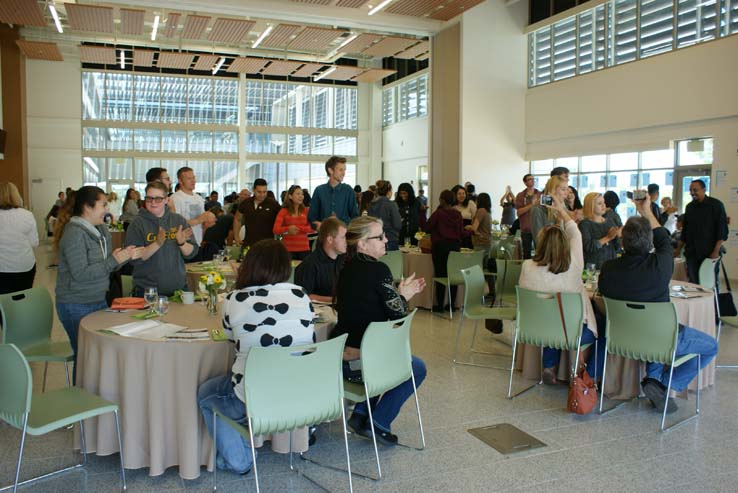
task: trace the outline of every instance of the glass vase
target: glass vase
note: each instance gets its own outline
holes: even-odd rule
[[[206,307],[209,315],[217,315],[218,311],[218,303],[217,292],[208,292],[206,303]]]

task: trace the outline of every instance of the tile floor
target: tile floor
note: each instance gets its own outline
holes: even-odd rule
[[[576,489],[595,491],[738,491],[738,370],[718,370],[716,385],[704,392],[700,418],[666,433],[658,433],[659,415],[643,400],[633,401],[604,416],[576,417],[565,412],[566,387],[539,387],[511,401],[505,398],[507,372],[451,364],[456,324],[421,310],[415,320],[412,337],[414,353],[426,361],[429,375],[419,393],[427,443],[424,452],[399,447],[379,449],[385,479],[375,482],[355,477],[355,491],[512,491],[519,490],[570,491]],[[86,468],[25,487],[26,492],[103,492],[119,490],[118,456],[100,457],[92,455]],[[27,477],[72,463],[80,457],[72,451],[72,431],[63,429],[41,438],[28,438],[21,477]],[[546,443],[547,447],[505,457],[467,433],[466,429],[500,422],[510,422]],[[289,471],[287,457],[266,451],[258,456],[262,491],[320,491],[310,481]],[[181,480],[175,467],[158,477],[149,477],[146,470],[127,470],[128,491],[210,491],[212,474],[205,472],[195,481]],[[345,464],[340,424],[320,427],[317,444],[309,451],[312,456],[336,465]],[[0,485],[8,485],[12,477],[20,438],[19,431],[0,424]],[[419,444],[414,407],[409,401],[392,427],[403,443]],[[353,469],[366,473],[375,473],[371,442],[349,437]],[[347,490],[346,474],[298,463],[306,474],[332,491]],[[219,475],[219,491],[255,491],[253,475],[242,477],[225,473]],[[40,268],[35,283],[53,290],[56,272],[45,268],[51,258],[49,245],[41,245],[37,254]],[[723,331],[721,362],[738,362],[738,333],[729,327]],[[48,386],[54,388],[65,385],[61,365],[51,365]],[[503,344],[491,342],[491,336],[482,329],[478,344],[508,350]],[[32,368],[38,389],[43,368],[34,364]],[[694,402],[693,395],[689,402],[680,401],[680,412],[689,412]],[[65,337],[57,321],[52,337]],[[493,361],[506,366],[510,358],[500,357]],[[465,326],[468,345],[472,324]]]

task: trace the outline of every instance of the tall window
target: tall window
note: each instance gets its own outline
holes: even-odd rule
[[[738,0],[611,0],[573,16],[558,21],[529,33],[529,87],[535,86],[647,57],[702,42],[738,33]]]
[[[383,90],[382,115],[383,126],[387,126],[405,120],[426,116],[428,112],[428,73],[423,73],[419,75],[400,80],[399,82]]]

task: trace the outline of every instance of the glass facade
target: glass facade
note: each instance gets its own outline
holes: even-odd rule
[[[385,127],[392,124],[414,118],[422,117],[428,115],[428,73],[423,74],[404,80],[397,84],[383,90],[382,111],[383,111],[382,120]]]

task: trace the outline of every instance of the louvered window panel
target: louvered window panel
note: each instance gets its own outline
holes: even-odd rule
[[[682,47],[707,40],[714,39],[717,33],[716,28],[717,13],[716,8],[716,0],[679,0],[678,5],[678,31],[677,35],[678,47]]]
[[[578,43],[578,73],[582,74],[590,72],[594,69],[593,46],[594,48],[594,21],[593,23],[594,10],[582,13],[577,17],[579,42]]]
[[[405,83],[400,86],[400,120],[405,120],[417,117],[418,105],[417,83],[417,79],[414,79]]]
[[[394,94],[396,88],[393,87],[383,90],[383,103],[382,116],[383,126],[388,126],[394,123]]]
[[[428,78],[427,74],[418,78],[418,117],[426,116],[428,111]]]
[[[536,86],[535,81],[536,66],[535,61],[535,33],[530,33],[528,36],[528,87],[532,87]]]
[[[636,0],[614,0],[613,24],[614,28],[614,63],[615,65],[635,60],[637,55],[636,49],[637,43],[636,35],[637,29],[637,11]]]
[[[671,50],[673,43],[673,0],[640,0],[640,51],[639,56],[642,58]]]
[[[576,72],[576,18],[573,17],[559,22],[553,25],[554,39],[554,80],[559,80],[573,76]]]
[[[537,85],[546,83],[551,81],[551,28],[549,27],[536,32],[535,56],[536,58],[536,69],[535,84]]]
[[[722,0],[723,4],[722,10],[724,13],[723,17],[724,19],[723,23],[724,27],[722,31],[724,35],[731,34],[738,34],[738,0]]]
[[[611,25],[608,21],[610,11],[609,7],[604,4],[599,6],[595,10],[595,58],[596,70],[604,68],[610,65],[610,61],[608,47],[608,40],[611,40],[610,31],[611,33]]]

